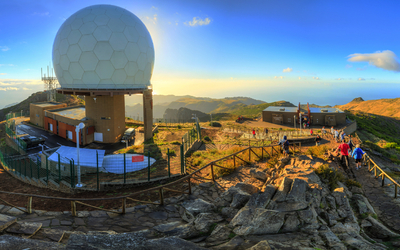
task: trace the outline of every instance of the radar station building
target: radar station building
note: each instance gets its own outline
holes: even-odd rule
[[[301,113],[302,122],[309,121],[311,125],[333,126],[342,125],[346,124],[346,114],[342,110],[335,108],[310,108],[307,102],[307,112],[301,112],[300,103],[298,107],[291,107],[271,106],[262,111],[262,120],[265,122],[284,125],[285,124],[289,125],[293,125],[295,119],[297,124],[299,124],[300,115]]]

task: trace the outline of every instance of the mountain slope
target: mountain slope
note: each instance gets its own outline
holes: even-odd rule
[[[387,99],[373,100],[365,101],[361,98],[357,98],[352,101],[344,105],[340,105],[334,106],[344,110],[359,111],[378,115],[382,116],[393,117],[400,117],[400,98],[391,99]]]
[[[43,92],[36,92],[38,93],[34,93],[26,99],[17,104],[0,110],[0,121],[6,120],[5,119],[5,115],[9,113],[10,112],[20,112],[22,109],[24,112],[29,111],[30,105],[30,103],[41,102],[46,101],[47,99],[47,93]],[[81,104],[83,101],[77,97],[76,96],[57,94],[56,98],[58,102],[63,102],[67,103],[68,106]]]

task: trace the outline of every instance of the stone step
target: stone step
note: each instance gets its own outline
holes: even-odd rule
[[[42,228],[42,223],[32,222],[17,222],[7,228],[6,231],[8,233],[13,234],[17,234],[22,236],[23,237],[27,238],[31,237],[40,230],[41,226]]]
[[[17,218],[15,217],[2,214],[0,214],[0,232],[4,230],[17,221]]]
[[[19,237],[8,235],[4,235],[0,236],[0,249],[10,249],[14,250],[23,249],[40,250],[44,249],[49,250],[54,250],[65,249],[65,245],[59,243],[42,241],[38,240],[27,239]]]
[[[42,228],[36,234],[31,237],[31,239],[46,241],[56,242],[60,242],[62,239],[65,233],[65,231],[60,229]]]

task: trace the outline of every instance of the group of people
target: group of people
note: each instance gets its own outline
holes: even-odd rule
[[[356,163],[356,168],[354,169],[358,170],[361,168],[361,164],[363,156],[366,153],[361,149],[359,144],[357,144],[355,149],[353,150],[354,145],[353,144],[351,138],[351,136],[349,136],[349,141],[350,142],[346,143],[344,138],[339,146],[335,152],[335,153],[339,153],[337,152],[340,151],[340,160],[342,164],[342,166],[349,168],[349,155],[354,158]]]

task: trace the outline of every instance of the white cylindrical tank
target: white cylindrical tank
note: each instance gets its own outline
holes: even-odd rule
[[[62,89],[146,89],[150,84],[154,63],[154,47],[150,34],[141,20],[132,13],[120,7],[109,5],[93,5],[80,10],[68,18],[62,25],[58,31],[54,42],[52,55],[54,68],[58,80]]]

